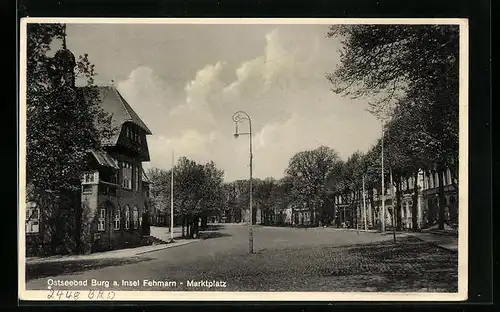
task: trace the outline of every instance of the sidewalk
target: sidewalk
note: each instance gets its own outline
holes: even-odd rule
[[[454,251],[458,251],[458,238],[459,237],[445,234],[439,234],[427,232],[408,232],[404,235],[416,237],[423,241],[431,243],[436,245],[442,248]]]
[[[458,249],[458,234],[452,230],[447,229],[443,230],[437,230],[432,228],[430,229],[424,230],[421,232],[409,232],[397,231],[396,234],[399,237],[405,237],[412,236],[417,238],[425,242],[431,243],[448,250],[457,251]],[[331,227],[321,228],[311,228],[308,230],[319,230],[342,231],[357,231],[357,229],[347,228],[339,228]],[[359,233],[378,233],[382,235],[392,235],[392,230],[388,230],[383,234],[376,230],[365,230],[359,229]]]
[[[162,250],[168,248],[176,247],[200,241],[199,239],[176,239],[173,243],[144,246],[139,247],[116,250],[94,253],[87,255],[74,255],[62,256],[40,257],[32,257],[26,259],[26,264],[32,264],[56,262],[76,261],[87,260],[113,259],[128,258],[138,256],[151,252]]]

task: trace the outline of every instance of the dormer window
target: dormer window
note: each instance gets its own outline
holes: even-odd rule
[[[122,162],[121,166],[122,174],[122,182],[121,184],[123,188],[130,189],[132,188],[132,165],[126,162]]]

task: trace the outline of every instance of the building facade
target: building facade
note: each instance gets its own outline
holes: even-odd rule
[[[104,149],[100,151],[92,151],[92,170],[86,173],[82,182],[82,204],[89,212],[91,217],[90,224],[92,236],[92,251],[109,250],[141,245],[143,237],[141,229],[143,215],[148,207],[147,188],[147,181],[143,181],[144,177],[142,163],[150,160],[146,137],[152,133],[121,95],[115,87],[99,87],[104,110],[113,114],[114,125],[119,129],[111,142],[106,142]]]
[[[418,195],[415,199],[415,177],[402,178],[401,189],[401,205],[397,208],[401,217],[401,225],[402,229],[413,229],[413,224],[412,220],[413,214],[412,210],[414,199],[416,202],[417,223],[420,230],[433,226],[438,222],[439,202],[439,179],[437,171],[429,171],[419,170],[416,184],[418,188]],[[380,190],[373,188],[373,202],[369,197],[369,192],[365,191],[365,202],[364,206],[361,198],[355,205],[350,205],[342,204],[340,197],[336,199],[338,215],[345,209],[347,212],[346,220],[358,220],[358,226],[363,227],[366,219],[366,223],[369,228],[377,228],[382,218],[381,214],[382,202]],[[459,181],[453,179],[450,169],[446,169],[442,176],[443,181],[445,198],[445,208],[444,206],[445,223],[452,227],[458,227],[458,190],[456,186]],[[391,227],[393,223],[393,207],[397,204],[396,195],[396,189],[390,186],[390,182],[388,180],[385,195],[385,222],[386,226]]]
[[[320,220],[324,220],[323,225],[331,225],[341,228],[364,228],[365,222],[368,229],[380,229],[382,218],[387,228],[392,228],[393,222],[394,207],[397,203],[395,187],[391,188],[390,179],[387,179],[385,186],[385,195],[384,206],[386,215],[382,216],[382,198],[380,189],[365,190],[364,203],[362,190],[355,194],[335,194],[332,198],[325,201],[323,211],[317,211],[316,213]],[[437,224],[439,211],[439,181],[437,172],[420,170],[416,184],[418,188],[418,195],[415,200],[414,192],[415,182],[413,177],[401,179],[401,200],[398,213],[401,217],[400,228],[405,229],[412,229],[413,225],[413,201],[416,200],[417,225],[419,229],[429,228]],[[444,213],[446,225],[457,228],[458,223],[458,190],[456,186],[459,182],[453,179],[450,169],[447,169],[442,178],[444,187],[445,201]],[[296,202],[289,205],[284,209],[276,213],[276,224],[296,226],[312,226],[311,219],[311,212],[305,203]]]

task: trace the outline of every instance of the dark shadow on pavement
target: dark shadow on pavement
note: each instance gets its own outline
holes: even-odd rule
[[[219,231],[200,231],[199,236],[200,239],[209,239],[214,238],[227,237],[232,236],[231,234],[218,232]]]
[[[103,259],[81,260],[75,260],[60,262],[52,262],[32,263],[26,265],[26,280],[29,280],[59,275],[82,272],[111,266],[119,266],[136,263],[144,261],[149,261],[153,259],[149,257],[132,257],[134,258],[118,259]]]
[[[458,252],[442,249],[430,243],[424,242],[412,237],[402,238],[395,244],[391,241],[387,241],[360,245],[353,245],[348,250],[348,261],[343,262],[322,271],[322,276],[329,277],[337,277],[348,276],[354,279],[358,276],[367,280],[366,284],[375,290],[394,291],[401,291],[411,289],[421,289],[428,285],[433,285],[441,291],[454,292],[458,291]]]
[[[225,228],[227,227],[223,224],[210,224],[203,228],[200,228],[200,231],[217,231]]]

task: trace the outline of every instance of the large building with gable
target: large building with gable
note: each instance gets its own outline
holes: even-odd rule
[[[149,182],[143,170],[142,162],[148,162],[150,158],[147,141],[147,136],[152,134],[150,130],[116,88],[112,85],[97,87],[103,111],[112,115],[113,135],[101,143],[102,149],[88,151],[88,169],[84,174],[81,181],[81,207],[65,207],[74,210],[75,233],[70,233],[69,237],[76,237],[79,246],[77,252],[87,253],[131,247],[144,244],[150,232],[142,224],[143,220],[148,220]],[[26,255],[31,256],[46,254],[51,242],[49,228],[45,222],[43,205],[28,197],[26,201]],[[74,73],[75,59],[72,53],[64,48],[54,55],[64,59],[60,63],[65,64],[65,68],[61,68],[57,79],[67,87],[76,89]]]
[[[90,222],[92,243],[92,251],[108,250],[133,246],[140,244],[144,233],[141,233],[142,220],[148,206],[147,185],[147,180],[143,171],[142,163],[150,160],[146,136],[152,133],[114,86],[99,87],[102,106],[105,111],[113,115],[113,125],[116,129],[114,136],[107,142],[103,142],[103,149],[90,151],[89,160],[91,170],[85,173],[82,183],[82,206],[89,211],[93,218]]]

